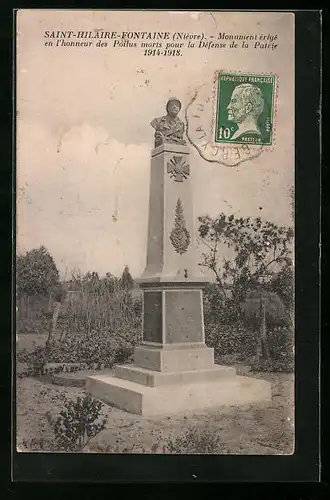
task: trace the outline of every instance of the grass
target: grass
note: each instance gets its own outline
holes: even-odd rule
[[[271,381],[273,394],[272,401],[266,404],[245,405],[238,407],[226,407],[199,412],[159,417],[146,417],[130,414],[105,405],[103,415],[108,417],[106,428],[89,443],[85,452],[130,453],[196,453],[196,446],[200,453],[275,455],[293,453],[293,375],[285,374],[258,373],[253,376]],[[17,381],[17,446],[20,451],[54,451],[52,430],[47,416],[56,416],[62,407],[63,396],[74,398],[85,393],[82,388],[56,386],[28,377]]]
[[[17,352],[23,350],[27,349],[27,350],[31,351],[36,348],[34,347],[45,346],[48,337],[48,333],[41,333],[37,334],[19,334],[18,337],[17,348]]]

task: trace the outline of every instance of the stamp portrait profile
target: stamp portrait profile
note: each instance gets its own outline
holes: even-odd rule
[[[218,78],[216,107],[215,142],[220,143],[228,143],[258,145],[271,145],[273,137],[273,127],[275,83],[275,75],[255,75],[225,74],[219,73]]]

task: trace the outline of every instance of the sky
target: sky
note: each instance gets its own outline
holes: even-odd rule
[[[119,274],[127,264],[135,277],[142,273],[146,258],[150,157],[153,141],[152,118],[165,114],[165,103],[170,96],[178,96],[185,108],[195,88],[209,79],[215,70],[277,74],[279,83],[276,113],[276,142],[271,150],[264,151],[258,158],[234,168],[205,162],[192,147],[190,165],[194,176],[193,188],[194,214],[216,216],[222,212],[243,216],[261,217],[281,225],[292,225],[290,191],[294,175],[294,56],[292,15],[283,13],[174,13],[162,12],[40,11],[19,11],[18,19],[17,52],[17,253],[43,245],[50,251],[63,277],[74,270]],[[106,48],[45,47],[44,30],[91,30],[95,28],[122,31],[174,31],[216,33],[223,31],[234,33],[279,33],[278,49],[272,51],[234,50],[203,50],[185,51],[181,58],[145,57],[142,51]]]

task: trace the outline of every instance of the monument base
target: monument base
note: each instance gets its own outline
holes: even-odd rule
[[[117,367],[117,372],[115,377],[107,375],[100,375],[88,377],[86,381],[86,391],[96,398],[108,404],[129,412],[146,416],[171,414],[190,411],[196,411],[223,406],[231,406],[270,401],[271,397],[271,384],[267,381],[249,377],[237,376],[234,369],[215,365],[213,369],[192,372],[170,373],[157,373],[137,367]],[[133,380],[126,380],[131,376]]]
[[[196,370],[168,372],[159,372],[143,368],[139,366],[131,365],[117,365],[115,368],[115,377],[151,387],[155,387],[172,384],[203,382],[211,381],[216,379],[232,377],[236,375],[236,370],[233,368],[225,366],[214,365],[210,368]]]
[[[171,372],[196,370],[200,370],[214,367],[214,350],[206,346],[202,341],[198,343],[191,343],[168,345],[152,345],[144,343],[139,346],[135,347],[134,354],[134,361],[136,366],[147,369],[164,372]]]

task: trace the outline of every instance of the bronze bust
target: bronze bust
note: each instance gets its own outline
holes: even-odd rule
[[[184,124],[177,116],[181,108],[181,103],[177,98],[172,98],[168,100],[166,107],[167,115],[162,117],[153,119],[151,125],[155,130],[154,140],[155,138],[154,148],[164,143],[168,143],[186,145],[186,141],[183,139],[184,129]]]

